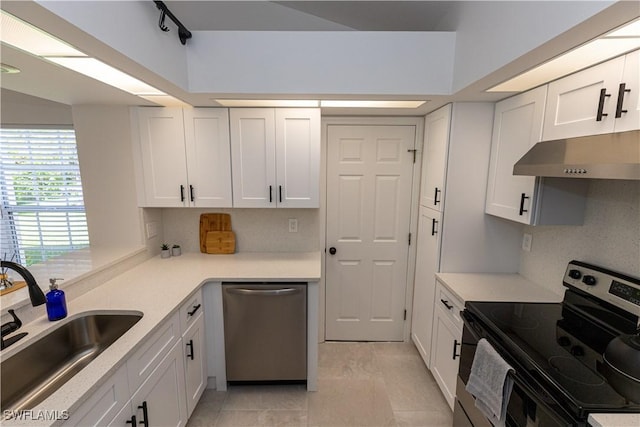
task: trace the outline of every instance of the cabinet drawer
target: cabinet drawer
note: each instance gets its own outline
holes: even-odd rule
[[[435,303],[446,315],[458,329],[462,330],[463,326],[463,321],[461,317],[461,313],[464,309],[464,303],[452,294],[441,282],[437,281],[436,299]]]
[[[198,291],[188,298],[186,302],[182,305],[179,311],[181,332],[181,335],[184,334],[189,327],[194,321],[204,310],[204,306],[202,302],[202,291],[200,288]]]
[[[109,421],[125,407],[129,400],[129,391],[127,381],[127,372],[126,365],[122,365],[116,372],[85,401],[84,401],[80,407],[73,411],[71,418],[64,423],[64,426],[80,426],[84,427],[93,426],[103,426]]]
[[[181,336],[179,332],[180,324],[177,311],[153,333],[151,337],[144,342],[141,346],[127,361],[127,370],[129,381],[129,387],[131,394],[135,393],[138,388],[142,383],[151,373],[164,357],[168,351]]]

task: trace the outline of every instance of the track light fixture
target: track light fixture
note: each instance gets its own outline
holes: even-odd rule
[[[185,46],[187,39],[192,38],[192,33],[175,17],[164,3],[163,1],[154,0],[155,5],[161,12],[159,20],[159,28],[164,32],[168,32],[169,29],[164,23],[167,16],[177,25],[178,29],[178,34],[181,44]]]

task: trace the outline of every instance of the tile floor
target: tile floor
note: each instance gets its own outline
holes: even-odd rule
[[[215,426],[306,426],[310,427],[339,426],[349,427],[356,426],[408,426],[439,427],[452,426],[452,414],[431,374],[426,368],[412,343],[322,343],[319,348],[318,392],[307,392],[304,385],[231,386],[227,392],[206,390],[189,421],[187,427]]]

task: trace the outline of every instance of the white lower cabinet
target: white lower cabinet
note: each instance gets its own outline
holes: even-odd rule
[[[433,330],[433,342],[431,354],[431,371],[446,400],[453,411],[456,393],[456,381],[459,365],[459,360],[462,338],[462,329],[463,325],[460,313],[464,308],[464,303],[453,296],[441,283],[437,281],[436,298],[436,308],[434,313]]]
[[[207,385],[207,371],[205,347],[204,314],[201,312],[200,314],[183,335],[182,342],[185,353],[184,363],[187,413],[189,417],[195,408]]]

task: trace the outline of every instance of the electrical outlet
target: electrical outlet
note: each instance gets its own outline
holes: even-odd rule
[[[290,233],[294,233],[298,232],[298,223],[297,219],[289,219],[289,231]]]
[[[146,224],[146,229],[147,239],[150,239],[158,235],[158,223],[156,222],[150,222]]]
[[[528,233],[524,233],[522,241],[522,250],[529,252],[531,251],[532,241],[532,235]]]

